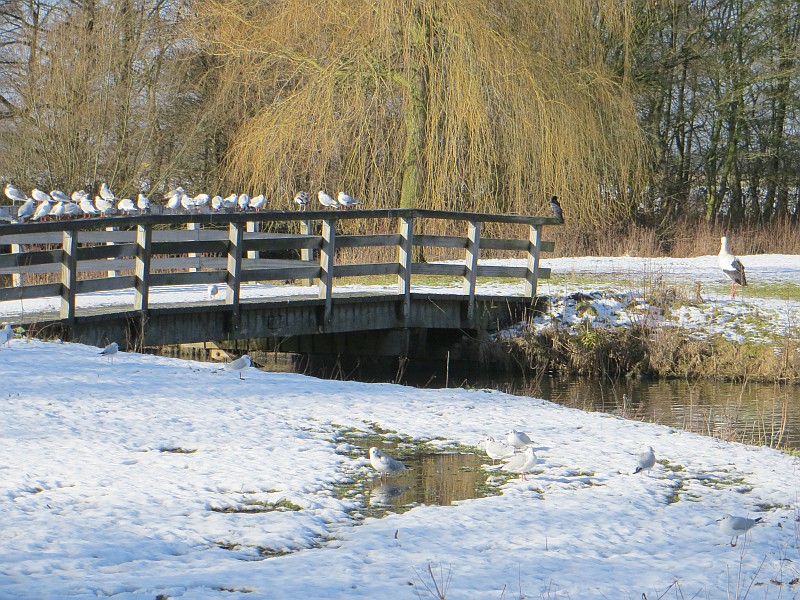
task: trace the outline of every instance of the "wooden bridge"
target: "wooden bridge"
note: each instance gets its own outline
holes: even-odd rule
[[[409,209],[286,212],[280,211],[222,214],[148,215],[0,225],[0,320],[67,339],[101,346],[115,340],[128,349],[192,342],[266,339],[286,351],[401,354],[409,351],[409,342],[430,331],[492,331],[518,320],[536,305],[538,279],[549,277],[549,270],[539,267],[540,252],[552,251],[553,243],[542,241],[542,226],[559,222],[553,217],[481,214]],[[523,281],[521,295],[478,294],[480,278],[509,278]],[[522,258],[518,266],[485,265],[485,255]],[[193,291],[193,298],[173,301],[158,299],[168,290]],[[371,284],[357,289],[334,287],[334,281],[344,279]],[[49,306],[30,308],[32,299],[49,299]],[[204,289],[215,283],[220,295],[210,298]],[[496,237],[517,231],[516,238]],[[285,286],[287,282],[302,282],[305,286]]]

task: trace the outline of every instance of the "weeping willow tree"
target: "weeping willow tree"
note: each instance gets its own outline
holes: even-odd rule
[[[640,169],[643,146],[632,100],[621,76],[615,77],[605,65],[603,40],[610,28],[624,38],[627,10],[624,1],[598,4],[587,0],[328,0],[310,3],[303,0],[215,0],[197,3],[198,18],[195,36],[219,62],[220,102],[239,104],[242,117],[227,156],[225,177],[231,182],[284,198],[299,189],[345,190],[374,207],[394,206],[541,214],[551,193],[560,195],[569,218],[586,223],[627,212]]]

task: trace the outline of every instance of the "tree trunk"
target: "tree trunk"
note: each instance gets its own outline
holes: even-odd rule
[[[423,59],[427,54],[430,29],[420,10],[416,9],[409,23],[411,46],[410,51],[411,63],[409,75],[408,106],[404,117],[406,136],[400,204],[401,208],[413,208],[419,205],[421,193],[424,188],[424,167],[423,162],[426,131],[428,96],[428,74],[427,61]]]

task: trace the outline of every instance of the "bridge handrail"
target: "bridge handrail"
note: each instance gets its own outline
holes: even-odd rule
[[[549,278],[549,270],[539,268],[540,252],[552,250],[552,243],[542,241],[542,226],[561,223],[553,217],[490,214],[419,209],[366,209],[347,211],[270,211],[222,214],[213,213],[125,216],[0,225],[0,242],[18,246],[9,254],[0,254],[0,269],[7,273],[61,272],[61,282],[0,288],[0,301],[57,295],[61,297],[61,318],[68,324],[75,322],[77,294],[134,287],[134,310],[146,313],[150,307],[149,292],[154,285],[223,284],[224,300],[236,322],[239,313],[241,284],[250,281],[298,279],[318,280],[318,298],[324,302],[324,319],[329,322],[333,308],[333,279],[343,276],[396,275],[398,292],[403,298],[403,316],[410,316],[412,275],[448,275],[462,277],[462,291],[468,298],[468,312],[474,309],[477,277],[513,277],[525,280],[525,296],[536,297],[538,278]],[[385,263],[336,264],[337,248],[358,248],[367,246],[397,247],[396,261]],[[337,222],[358,219],[397,219],[398,233],[367,235],[337,235]],[[464,263],[429,263],[413,260],[414,247],[464,248]],[[466,237],[415,233],[415,222],[427,219],[467,222]],[[480,248],[522,251],[527,258],[526,267],[480,265]],[[485,223],[521,224],[529,227],[526,239],[480,238]],[[257,233],[255,224],[299,221],[301,234]],[[300,250],[300,260],[273,260],[256,258],[257,250]],[[36,244],[35,233],[52,243],[53,234],[60,234],[60,249],[22,251],[18,244]],[[183,226],[193,230],[188,241],[184,231],[174,236],[154,228],[162,225]],[[78,279],[78,271],[108,271],[107,278]],[[228,229],[204,236],[201,225],[225,225]],[[107,232],[113,241],[103,242],[102,234],[84,232],[113,229]],[[311,234],[311,222],[321,222],[321,234]],[[179,258],[157,258],[164,254],[187,255]],[[133,275],[114,277],[122,271],[134,271]],[[319,251],[319,261],[313,261],[311,251]],[[156,273],[167,268],[181,272]],[[134,229],[121,237],[123,228]],[[203,252],[222,256],[203,256]]]

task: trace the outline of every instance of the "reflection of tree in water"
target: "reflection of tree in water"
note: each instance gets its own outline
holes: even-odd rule
[[[410,469],[381,482],[378,477],[373,480],[373,486],[370,493],[370,504],[374,506],[405,506],[411,504],[448,505],[455,501],[474,498],[482,496],[481,488],[485,481],[485,475],[479,471],[481,460],[477,455],[465,453],[454,453],[450,454],[420,454],[403,457],[403,461]]]

